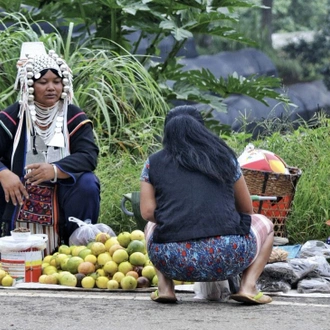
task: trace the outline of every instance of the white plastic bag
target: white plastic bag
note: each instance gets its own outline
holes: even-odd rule
[[[18,241],[13,239],[12,236],[5,236],[0,238],[0,253],[8,253],[13,252],[24,251],[29,249],[33,249],[43,250],[46,248],[46,244],[48,240],[48,235],[44,234],[31,234],[27,239],[22,241]]]
[[[86,245],[92,241],[94,240],[96,235],[101,232],[94,224],[86,222],[83,221],[74,217],[69,217],[69,221],[77,223],[79,227],[73,232],[69,238],[69,245]]]
[[[111,237],[115,237],[117,236],[113,230],[112,229],[112,228],[107,225],[103,223],[98,223],[94,225],[94,226],[102,232],[105,233],[109,234]]]
[[[318,262],[312,258],[294,258],[289,260],[288,264],[292,267],[295,273],[298,277],[299,279],[297,280],[300,280],[306,277],[306,276],[310,276],[312,273],[316,271],[318,266]]]
[[[215,301],[224,302],[228,301],[229,298],[231,293],[229,285],[228,280],[223,280],[225,281],[207,282],[195,282],[194,285],[195,299],[205,299],[211,301]]]

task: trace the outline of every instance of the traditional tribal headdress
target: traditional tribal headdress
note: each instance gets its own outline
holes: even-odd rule
[[[25,42],[22,45],[20,58],[17,63],[18,72],[15,84],[15,89],[19,90],[20,113],[19,111],[20,122],[14,143],[14,154],[18,144],[22,130],[23,121],[24,115],[26,120],[27,142],[27,151],[33,150],[33,137],[39,135],[43,140],[47,147],[54,147],[50,149],[51,154],[55,146],[61,153],[54,158],[62,158],[69,155],[69,135],[67,131],[67,116],[68,106],[72,101],[73,97],[72,78],[72,73],[66,62],[55,53],[52,49],[47,54],[44,46],[42,42]],[[42,77],[40,72],[47,69],[52,69],[57,71],[58,75],[62,78],[63,90],[60,101],[51,108],[46,109],[34,103],[34,81]],[[40,126],[47,127],[41,130]]]

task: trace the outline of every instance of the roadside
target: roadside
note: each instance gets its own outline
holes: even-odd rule
[[[44,290],[2,289],[0,293],[1,308],[0,313],[0,330],[33,330],[40,328],[47,330],[61,330],[65,329],[78,330],[90,329],[143,330],[189,330],[193,329],[204,330],[220,329],[235,330],[263,329],[272,330],[329,330],[329,325],[330,295],[302,295],[298,297],[274,296],[272,304],[255,306],[245,306],[231,300],[225,303],[220,303],[194,299],[194,294],[190,292],[178,292],[179,304],[172,305],[158,304],[149,300],[150,292],[89,292],[69,290]]]

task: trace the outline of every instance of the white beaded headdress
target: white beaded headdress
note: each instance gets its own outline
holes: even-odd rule
[[[15,83],[15,89],[19,90],[20,118],[25,116],[27,131],[31,134],[27,134],[28,144],[28,151],[32,148],[31,143],[31,136],[35,136],[36,132],[43,136],[43,140],[48,147],[53,147],[60,149],[61,157],[62,158],[69,154],[69,148],[67,127],[66,123],[68,106],[72,101],[73,97],[72,78],[72,73],[65,61],[61,58],[52,49],[47,54],[43,42],[23,42],[21,50],[20,58],[17,63],[18,74]],[[47,119],[49,122],[49,129],[38,132],[38,128],[35,124],[37,121],[39,108],[35,105],[34,98],[34,81],[42,77],[40,72],[47,69],[54,69],[62,79],[63,87],[63,91],[60,100],[54,109],[47,109],[46,111],[50,110],[50,115]],[[20,126],[15,138],[14,150],[17,146],[21,130]],[[20,120],[20,124],[22,125],[23,120]]]

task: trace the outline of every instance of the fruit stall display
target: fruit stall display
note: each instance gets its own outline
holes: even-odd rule
[[[39,278],[39,283],[46,284],[56,284],[69,287],[81,287],[87,289],[99,289],[114,290],[118,289],[127,290],[134,290],[140,288],[146,288],[158,285],[158,280],[155,269],[148,257],[146,249],[144,232],[140,230],[135,230],[131,232],[122,232],[115,237],[111,237],[109,234],[101,232],[96,235],[94,240],[85,245],[60,245],[57,252],[45,256],[42,261],[42,274]],[[0,282],[2,286],[11,286],[15,284],[14,279],[0,266]],[[175,284],[185,284],[181,282],[175,281]]]

